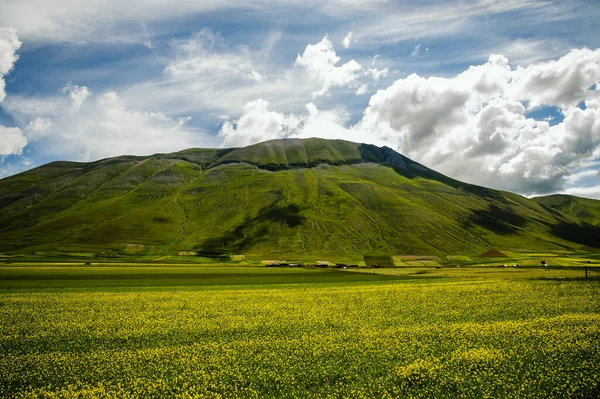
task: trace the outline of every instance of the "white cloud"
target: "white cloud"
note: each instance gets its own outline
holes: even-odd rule
[[[171,0],[130,0],[124,8],[122,0],[91,0],[83,2],[79,0],[56,0],[50,1],[28,0],[3,0],[0,4],[0,26],[10,25],[18,29],[22,36],[28,40],[44,41],[107,42],[135,43],[146,46],[152,46],[146,26],[156,22],[222,11],[235,13],[240,10],[270,13],[284,8],[279,0],[183,0],[175,2]],[[345,13],[362,13],[373,9],[373,0],[322,0],[318,1],[290,0],[285,4],[288,9],[308,9],[311,13],[334,14],[338,17]],[[165,32],[179,31],[181,21],[160,28]]]
[[[567,194],[582,197],[600,200],[600,184],[595,186],[581,187],[573,187],[562,191],[563,194]]]
[[[304,67],[311,78],[321,83],[321,89],[313,94],[315,96],[325,95],[333,87],[342,87],[352,85],[358,85],[357,79],[363,68],[354,59],[337,67],[340,59],[335,52],[332,43],[326,35],[319,43],[313,44],[309,44],[305,49],[302,55],[298,55],[295,64]]]
[[[160,152],[172,152],[199,145],[207,141],[202,134],[187,126],[187,118],[174,119],[161,112],[150,112],[129,108],[126,103],[116,92],[111,91],[100,95],[91,95],[85,107],[73,108],[70,99],[62,96],[30,99],[12,95],[6,102],[5,108],[17,122],[25,126],[25,133],[33,140],[38,140],[41,153],[50,154],[55,157],[63,157],[69,159],[90,160],[126,154],[145,155]]]
[[[305,107],[305,113],[300,115],[280,113],[269,109],[269,103],[261,99],[247,103],[239,120],[231,122],[225,121],[218,135],[224,138],[222,147],[239,147],[274,139],[291,138],[301,138],[318,137],[330,139],[343,139],[352,141],[374,143],[380,144],[384,142],[374,137],[366,137],[362,132],[344,127],[350,116],[341,108],[323,111],[318,109],[314,103],[308,103]]]
[[[600,170],[596,169],[590,169],[574,173],[566,177],[566,182],[570,185],[574,185],[587,178],[600,177]]]
[[[527,68],[511,69],[506,58],[499,55],[492,55],[486,64],[471,67],[453,78],[423,77],[414,74],[395,82],[385,90],[381,90],[371,98],[362,120],[354,128],[381,138],[405,154],[456,178],[482,185],[528,193],[545,192],[558,189],[566,183],[569,175],[586,161],[600,156],[600,92],[588,90],[591,85],[600,80],[600,71],[597,67],[600,57],[600,51],[574,50],[557,61],[534,64]],[[526,117],[526,103],[530,106],[542,104],[563,107],[564,121],[551,127],[548,122]],[[574,105],[585,99],[587,109],[583,110]]]
[[[30,121],[25,130],[24,130],[26,135],[29,140],[36,140],[45,136],[49,134],[53,126],[52,122],[49,118],[35,117],[35,120]]]
[[[286,110],[298,109],[303,106],[312,92],[320,88],[320,82],[309,81],[306,71],[288,64],[284,67],[272,61],[271,49],[278,39],[278,33],[270,31],[263,40],[263,47],[257,49],[233,45],[222,37],[206,28],[188,38],[170,42],[174,55],[168,60],[158,81],[149,81],[132,85],[119,94],[133,107],[160,109],[171,114],[200,114],[216,118],[222,114],[234,115],[239,113],[246,103],[260,97],[274,103]]]
[[[352,40],[352,32],[350,31],[343,39],[341,43],[345,49],[349,48]]]
[[[496,52],[504,55],[510,58],[512,64],[526,66],[537,63],[554,59],[561,54],[563,54],[570,50],[570,46],[566,43],[557,39],[517,38],[506,43],[495,49]]]
[[[6,97],[4,76],[8,74],[13,68],[15,63],[18,59],[16,52],[20,47],[22,43],[19,40],[15,29],[11,28],[4,28],[0,27],[0,103]]]
[[[371,75],[373,79],[378,80],[382,77],[384,77],[388,76],[389,72],[388,68],[380,69],[374,68],[370,68],[366,70],[365,74]]]
[[[22,44],[19,40],[15,29],[11,28],[4,28],[0,27],[0,103],[6,98],[4,75],[5,76],[13,69],[14,65],[18,59],[16,52]],[[0,156],[15,155],[21,155],[24,148],[27,144],[27,139],[18,127],[7,127],[0,124]]]
[[[0,156],[13,155],[21,155],[23,149],[27,144],[27,138],[24,136],[19,128],[11,127],[7,127],[0,125]]]
[[[361,128],[372,131],[380,131],[382,135],[393,136],[400,147],[405,149],[412,148],[421,143],[429,137],[434,138],[440,129],[446,129],[462,122],[466,119],[465,110],[465,105],[469,97],[469,93],[451,80],[433,77],[425,79],[413,73],[405,79],[398,80],[391,86],[384,90],[380,90],[370,100],[361,123]]]
[[[248,75],[249,78],[259,83],[263,81],[264,80],[264,76],[258,72],[254,70],[252,70]]]
[[[138,21],[154,22],[162,19],[188,16],[192,13],[210,12],[220,9],[229,9],[238,4],[242,7],[251,5],[250,1],[239,0],[233,1],[213,0],[193,1],[185,0],[175,3],[168,0],[130,0],[125,8],[121,0],[92,0],[85,2],[73,0],[38,1],[36,0],[3,0],[0,4],[0,25],[11,25],[16,27],[24,38],[40,41],[72,41],[76,42],[95,41],[122,42],[137,43],[147,46],[149,42],[148,32],[145,25]]]
[[[574,49],[558,60],[530,65],[526,68],[519,68],[515,71],[514,84],[516,91],[515,96],[521,100],[529,101],[528,108],[534,108],[541,105],[553,105],[563,107],[573,106],[586,99],[589,92],[589,88],[600,80],[600,49],[593,50],[585,49]]]
[[[319,137],[329,139],[341,139],[356,142],[383,145],[383,141],[371,135],[366,135],[359,130],[345,127],[350,117],[343,108],[336,108],[332,110],[320,110],[312,103],[308,103],[306,107],[307,114],[303,115],[299,127],[290,137],[303,138]]]
[[[92,93],[89,87],[83,86],[74,85],[70,82],[60,90],[64,94],[68,94],[71,100],[71,105],[75,110],[79,110],[82,106],[85,101]]]
[[[202,78],[207,75],[214,79],[246,79],[255,80],[256,76],[261,75],[255,69],[254,62],[248,48],[244,46],[232,49],[227,44],[221,36],[205,28],[198,32],[190,39],[175,41],[171,44],[177,53],[177,59],[169,63],[164,72],[173,78],[179,80]]]
[[[600,109],[589,108],[585,110],[574,107],[567,110],[565,114],[564,125],[567,136],[565,142],[567,151],[575,154],[600,156]]]
[[[360,96],[366,94],[368,91],[368,85],[366,84],[362,84],[357,90],[355,94],[358,96]]]
[[[244,114],[236,121],[225,121],[218,135],[223,138],[223,147],[240,147],[272,139],[288,137],[298,126],[299,120],[293,114],[285,115],[269,110],[269,102],[259,99],[248,103],[244,107]]]
[[[473,32],[479,32],[481,36],[485,36],[508,32],[512,33],[525,29],[533,29],[541,25],[546,26],[553,22],[562,22],[573,19],[585,12],[594,13],[592,4],[588,6],[580,3],[560,2],[550,7],[546,1],[539,0],[506,1],[480,0],[478,1],[467,1],[420,2],[409,4],[402,2],[389,2],[390,7],[380,7],[377,12],[362,14],[353,24],[354,35],[363,46],[381,45],[427,38],[439,38],[454,41],[461,37],[473,39]],[[496,23],[501,19],[501,24]]]
[[[415,46],[411,54],[411,56],[413,56],[414,57],[419,55],[421,45],[419,44]]]

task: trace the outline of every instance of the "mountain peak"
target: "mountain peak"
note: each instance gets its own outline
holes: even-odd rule
[[[280,255],[319,259],[342,259],[355,262],[363,256],[407,254],[441,255],[446,254],[480,254],[490,248],[576,248],[582,245],[597,246],[600,241],[600,227],[580,224],[574,217],[514,194],[471,185],[454,180],[415,162],[390,148],[344,141],[309,138],[274,140],[241,148],[221,149],[190,149],[174,153],[142,157],[122,156],[89,163],[55,162],[0,180],[0,253],[60,252],[64,248],[75,248],[76,252],[105,253],[119,257],[133,248],[141,248],[148,256],[183,253],[215,254],[230,253],[263,259],[281,259]]]

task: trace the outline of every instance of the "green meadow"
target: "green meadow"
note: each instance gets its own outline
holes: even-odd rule
[[[600,396],[600,268],[589,267],[587,281],[582,267],[413,267],[341,269],[244,267],[232,265],[210,266],[183,264],[21,264],[0,265],[0,397],[29,398],[287,398],[508,397],[537,398],[591,398]]]

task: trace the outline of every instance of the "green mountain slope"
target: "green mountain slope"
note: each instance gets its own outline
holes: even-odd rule
[[[310,139],[274,140],[238,149],[196,149],[144,157],[123,156],[90,163],[54,162],[0,181],[0,253],[20,253],[77,247],[93,252],[130,249],[134,252],[139,244],[158,252],[190,251],[207,255],[225,253],[264,257],[361,259],[365,255],[426,254],[479,254],[490,248],[574,248],[600,245],[600,228],[582,223],[568,215],[515,194],[461,183],[425,167],[387,148],[336,140]]]
[[[546,206],[551,207],[593,225],[600,226],[600,200],[590,199],[567,195],[558,194],[553,195],[531,198],[535,201]]]

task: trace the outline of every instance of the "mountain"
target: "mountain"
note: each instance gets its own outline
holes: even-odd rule
[[[405,254],[480,254],[491,248],[566,249],[600,245],[600,228],[582,222],[572,216],[516,194],[462,183],[434,171],[388,148],[337,140],[311,139],[289,139],[270,141],[242,148],[220,149],[191,149],[175,153],[146,156],[122,156],[89,163],[55,162],[0,180],[0,252],[7,254],[60,251],[98,252],[101,256],[121,253],[194,254],[209,256],[236,254],[265,259],[361,259],[366,255],[373,256]]]
[[[553,195],[531,198],[535,201],[541,204],[558,210],[590,224],[600,226],[600,200],[582,198],[570,195],[555,194],[557,195]]]

